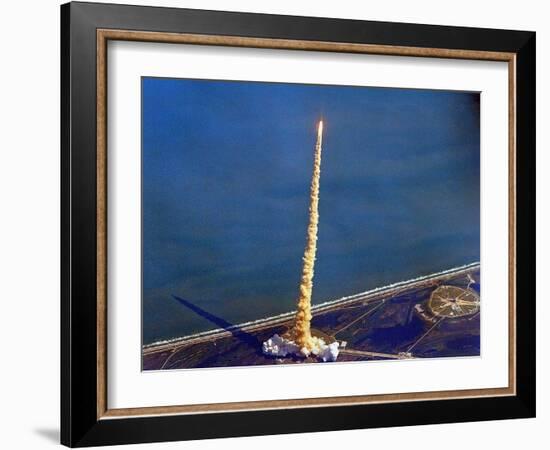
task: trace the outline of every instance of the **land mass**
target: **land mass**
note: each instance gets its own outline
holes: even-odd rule
[[[409,281],[362,293],[314,306],[311,326],[315,334],[325,338],[328,342],[337,340],[341,345],[337,362],[442,357],[480,356],[480,271],[478,262],[469,265]],[[233,325],[182,298],[174,296],[174,300],[218,326],[215,330],[181,338],[143,346],[142,370],[156,370],[311,363],[317,360],[291,356],[280,359],[262,354],[262,343],[275,334],[283,335],[293,326],[294,312],[239,325]]]

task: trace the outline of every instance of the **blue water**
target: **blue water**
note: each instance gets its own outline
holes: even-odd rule
[[[142,181],[143,241],[143,340],[148,343],[214,328],[213,324],[174,301],[174,294],[233,324],[293,310],[297,294],[307,223],[316,121],[322,116],[325,122],[321,183],[319,236],[313,302],[320,302],[479,260],[479,93],[393,89],[148,78],[143,78]]]

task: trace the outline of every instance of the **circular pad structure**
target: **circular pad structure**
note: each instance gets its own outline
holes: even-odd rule
[[[453,286],[444,285],[437,288],[431,295],[428,304],[429,310],[436,316],[448,318],[453,318],[466,316],[477,313],[480,307],[480,303],[478,294],[472,290]]]

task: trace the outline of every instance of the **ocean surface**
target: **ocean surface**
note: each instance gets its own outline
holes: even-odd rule
[[[479,93],[460,92],[152,78],[142,78],[142,114],[143,344],[218,328],[215,323],[237,324],[294,310],[301,273],[301,260],[305,243],[316,123],[322,116],[325,124],[320,191],[320,218],[313,298],[315,304],[393,283],[479,261]],[[175,301],[175,296],[190,302],[209,314],[210,320]]]

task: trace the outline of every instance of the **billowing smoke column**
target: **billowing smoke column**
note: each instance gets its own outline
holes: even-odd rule
[[[323,122],[319,121],[317,132],[317,140],[315,149],[313,174],[311,183],[310,194],[309,221],[306,245],[304,252],[302,273],[294,328],[285,336],[275,335],[263,343],[262,349],[264,354],[272,356],[286,356],[290,354],[307,357],[311,354],[323,361],[335,361],[339,352],[339,342],[334,342],[328,345],[321,338],[312,336],[310,325],[312,316],[311,311],[311,302],[315,261],[316,257],[318,224],[319,218],[318,207],[323,128]]]
[[[314,166],[310,192],[309,223],[307,231],[307,240],[303,258],[303,264],[295,324],[294,332],[296,344],[301,348],[305,348],[310,352],[314,345],[311,334],[310,326],[311,318],[311,302],[314,271],[314,265],[316,257],[318,225],[319,217],[318,209],[319,199],[319,190],[323,128],[323,123],[321,120],[318,125],[317,136],[314,159]]]

